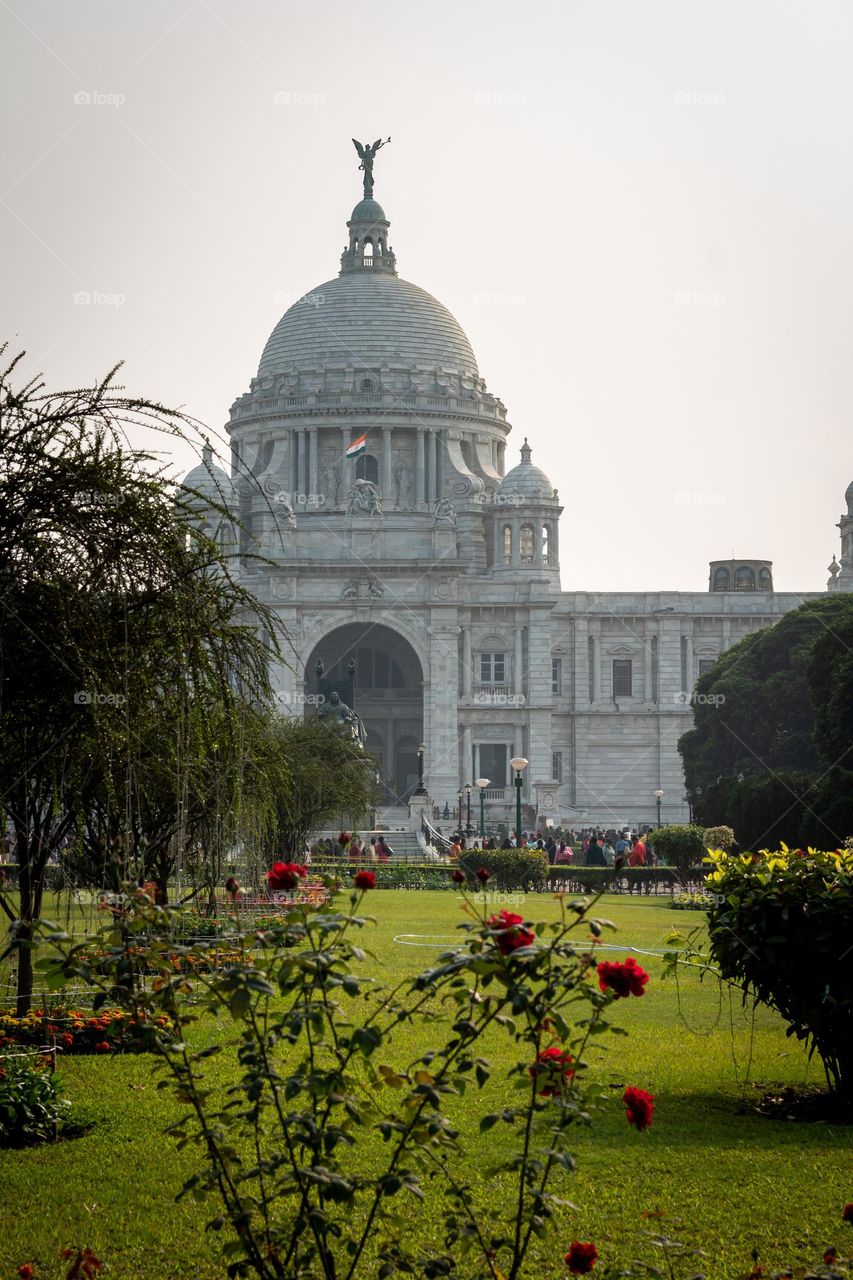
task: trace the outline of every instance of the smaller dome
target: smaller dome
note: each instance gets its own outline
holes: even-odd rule
[[[848,509],[848,513],[853,512],[853,482],[848,486],[845,492],[845,499]]]
[[[521,449],[521,462],[504,477],[499,490],[500,495],[513,497],[516,501],[520,499],[534,503],[555,501],[555,491],[552,483],[545,473],[531,462],[532,452],[526,438]]]
[[[364,198],[355,206],[349,222],[354,222],[375,224],[388,221],[384,211],[379,203],[370,198]]]
[[[213,462],[213,452],[211,447],[205,443],[202,450],[202,461],[188,473],[182,482],[183,488],[194,491],[190,496],[191,501],[199,495],[205,496],[222,505],[227,504],[233,496],[233,486],[231,480],[224,470]]]

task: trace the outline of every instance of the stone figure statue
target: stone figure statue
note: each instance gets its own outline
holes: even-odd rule
[[[291,528],[296,528],[296,519],[294,510],[289,498],[288,494],[282,491],[277,494],[275,498],[275,504],[278,509],[276,515],[278,523]]]
[[[339,479],[338,470],[335,466],[330,464],[324,469],[323,474],[324,495],[329,508],[334,509],[338,508],[339,498]]]
[[[444,522],[454,525],[456,524],[456,513],[449,499],[445,497],[440,497],[433,503],[433,518],[435,525]]]
[[[399,510],[405,510],[411,508],[412,498],[412,478],[410,468],[405,461],[401,459],[396,464],[394,472],[396,487],[396,505]]]
[[[379,149],[391,141],[390,135],[386,140],[380,139],[371,144],[360,144],[356,139],[352,139],[354,145],[360,158],[359,170],[364,172],[363,184],[364,188],[364,198],[373,198],[373,164],[375,156]]]
[[[362,720],[347,704],[342,701],[338,692],[333,690],[328,699],[320,705],[317,715],[340,727],[341,731],[363,749],[366,741],[366,733]]]
[[[348,494],[348,514],[361,513],[377,516],[382,516],[382,496],[377,485],[370,481],[360,478],[355,481]]]

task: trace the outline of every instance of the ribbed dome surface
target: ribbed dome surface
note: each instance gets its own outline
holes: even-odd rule
[[[424,290],[391,274],[363,270],[348,273],[318,286],[286,312],[271,334],[261,358],[258,376],[295,369],[316,369],[320,364],[374,367],[384,362],[446,368],[478,375],[476,360],[464,331],[447,309]]]
[[[512,496],[517,500],[525,500],[533,502],[554,500],[554,487],[547,475],[530,461],[531,451],[525,438],[521,451],[522,461],[505,476],[500,486],[499,493],[503,496]]]
[[[373,199],[365,198],[356,205],[351,215],[350,222],[369,222],[374,223],[388,221],[383,208]]]

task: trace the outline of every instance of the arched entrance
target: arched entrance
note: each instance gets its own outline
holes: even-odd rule
[[[367,734],[367,747],[379,762],[388,804],[405,804],[418,783],[417,747],[423,740],[423,672],[419,658],[408,641],[386,625],[351,623],[338,627],[318,642],[306,663],[306,693],[327,696],[335,689],[364,721]],[[322,676],[317,674],[318,660],[323,664]],[[306,706],[311,714],[311,701]]]

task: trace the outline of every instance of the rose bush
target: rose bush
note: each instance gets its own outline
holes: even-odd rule
[[[513,912],[490,914],[487,905],[465,895],[461,940],[419,975],[402,977],[385,989],[359,971],[365,955],[356,938],[371,922],[361,911],[367,886],[329,903],[294,903],[260,936],[243,937],[241,950],[253,949],[254,964],[242,963],[224,971],[175,973],[168,959],[174,910],[130,893],[97,944],[112,961],[107,975],[87,962],[87,948],[53,928],[44,930],[57,953],[42,966],[46,981],[85,980],[105,999],[118,991],[152,1036],[173,1086],[180,1114],[169,1132],[198,1159],[182,1193],[219,1202],[210,1226],[227,1234],[224,1249],[230,1275],[254,1274],[264,1280],[353,1280],[358,1275],[473,1275],[520,1280],[532,1238],[545,1235],[553,1218],[557,1186],[574,1168],[569,1146],[573,1124],[586,1125],[602,1094],[586,1062],[589,1042],[610,1029],[610,1012],[619,998],[613,984],[599,982],[593,939],[603,931],[588,901],[559,898],[558,919],[538,925]],[[468,1185],[468,1158],[445,1104],[475,1089],[485,1097],[480,1132],[506,1127],[493,1170],[516,1184],[499,1202],[478,1207]],[[207,1074],[206,1062],[223,1048],[220,1042],[196,1049],[191,1025],[205,1009],[234,1020],[239,1071]],[[510,1095],[503,1073],[495,1080],[481,1043],[486,1033],[506,1035],[515,1049]],[[421,1250],[406,1228],[421,1204],[439,1228]],[[649,1124],[651,1097],[640,1090],[623,1100],[639,1129]],[[641,993],[645,984],[626,961],[628,992]],[[170,1017],[176,1036],[159,1035],[157,1019]],[[412,1029],[423,1043],[412,1060]]]

